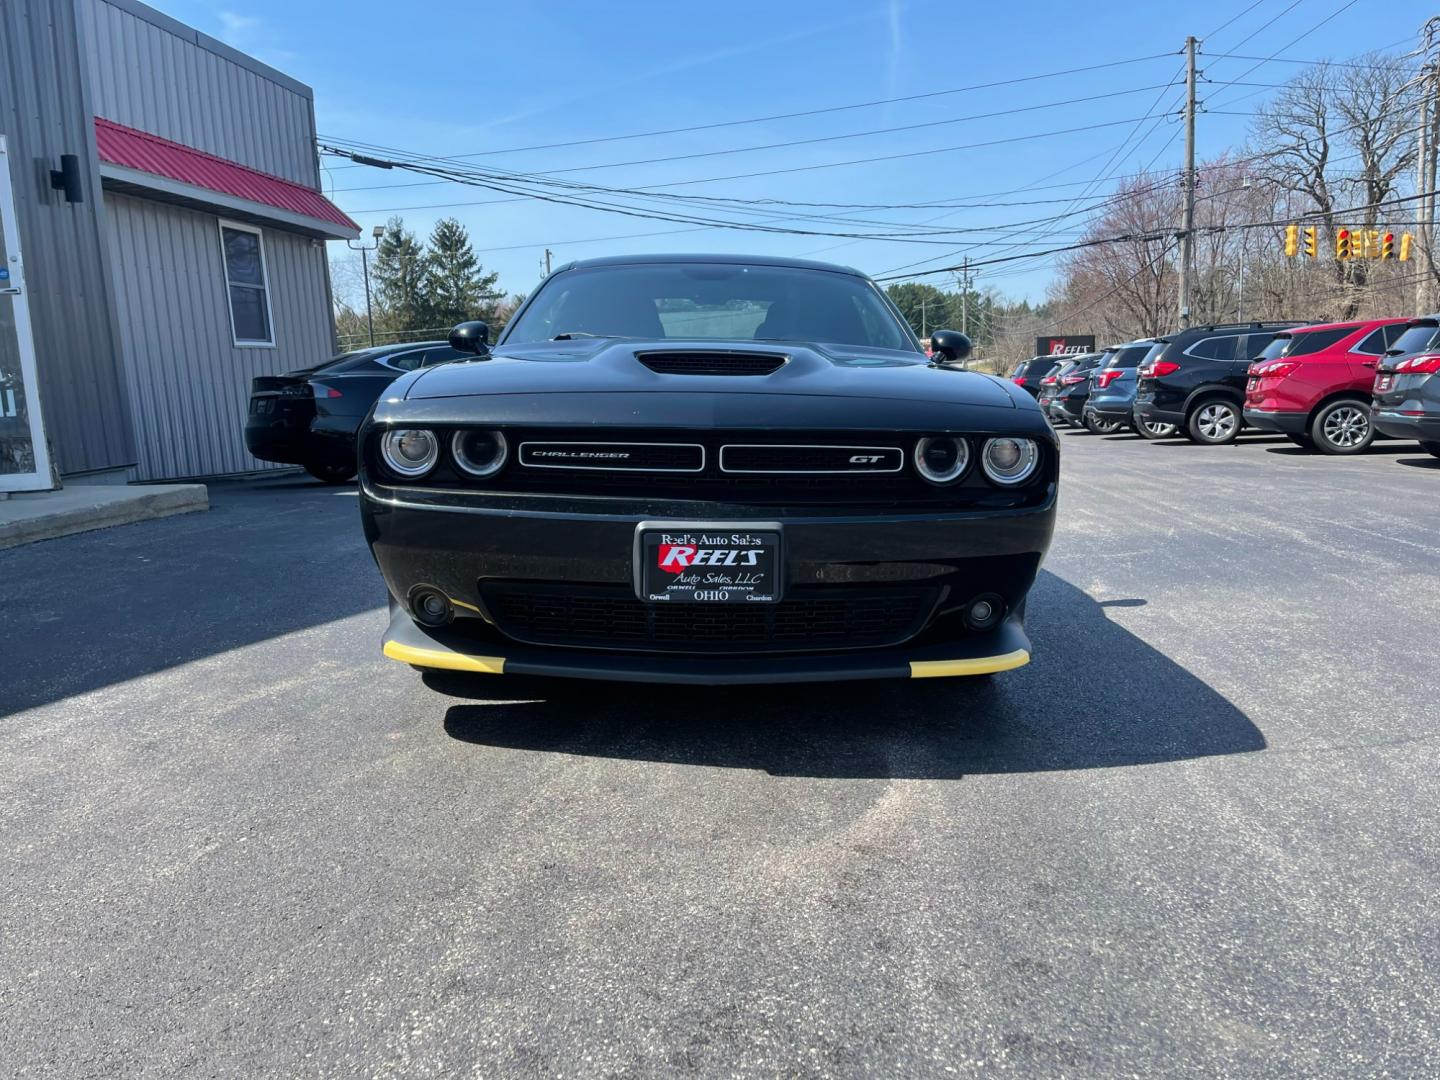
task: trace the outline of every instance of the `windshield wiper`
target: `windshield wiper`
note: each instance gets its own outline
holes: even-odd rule
[[[581,331],[566,331],[558,334],[551,338],[552,341],[557,341],[570,340],[580,338],[598,338],[603,336],[608,337],[616,335],[602,335]]]

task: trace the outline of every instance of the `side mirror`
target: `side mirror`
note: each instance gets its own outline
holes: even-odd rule
[[[488,325],[482,321],[468,321],[456,325],[448,335],[448,344],[457,351],[479,355],[488,354]]]
[[[961,363],[971,354],[972,346],[970,339],[962,333],[956,331],[943,329],[934,331],[931,335],[932,360],[937,363],[946,364]]]

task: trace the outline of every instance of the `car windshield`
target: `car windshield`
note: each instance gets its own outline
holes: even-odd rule
[[[559,273],[547,281],[506,333],[503,343],[514,344],[583,337],[612,337],[652,340],[809,341],[910,351],[919,350],[876,288],[863,278],[843,273],[792,267],[699,263],[669,263],[591,267]]]
[[[1433,323],[1409,326],[1391,347],[1387,354],[1400,354],[1421,351],[1431,347],[1437,337],[1440,337],[1440,329]]]

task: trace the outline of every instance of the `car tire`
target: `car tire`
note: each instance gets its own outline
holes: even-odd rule
[[[1184,432],[1191,441],[1205,445],[1224,445],[1234,442],[1243,427],[1243,420],[1239,406],[1225,398],[1212,397],[1201,401],[1189,412]]]
[[[1370,420],[1368,404],[1357,399],[1343,398],[1326,404],[1317,411],[1310,424],[1310,436],[1317,450],[1326,454],[1340,456],[1357,454],[1365,451],[1373,440],[1375,432]]]
[[[1117,433],[1121,427],[1121,422],[1112,420],[1103,420],[1092,413],[1086,413],[1084,420],[1085,427],[1094,435],[1109,435]]]
[[[1423,441],[1419,444],[1423,450],[1433,456],[1440,458],[1440,442],[1431,442]]]
[[[328,463],[310,462],[303,466],[306,472],[314,478],[328,484],[342,484],[347,483],[354,479],[358,470],[354,464],[342,465]]]
[[[1303,449],[1312,450],[1315,448],[1314,442],[1308,435],[1298,434],[1287,434],[1287,439],[1294,445]]]
[[[1137,434],[1150,441],[1174,437],[1178,432],[1177,426],[1173,424],[1152,422],[1136,419],[1132,424],[1132,429]]]

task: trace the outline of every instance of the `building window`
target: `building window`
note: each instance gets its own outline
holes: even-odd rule
[[[261,231],[254,227],[221,221],[220,228],[233,339],[236,346],[273,346],[274,342]]]

